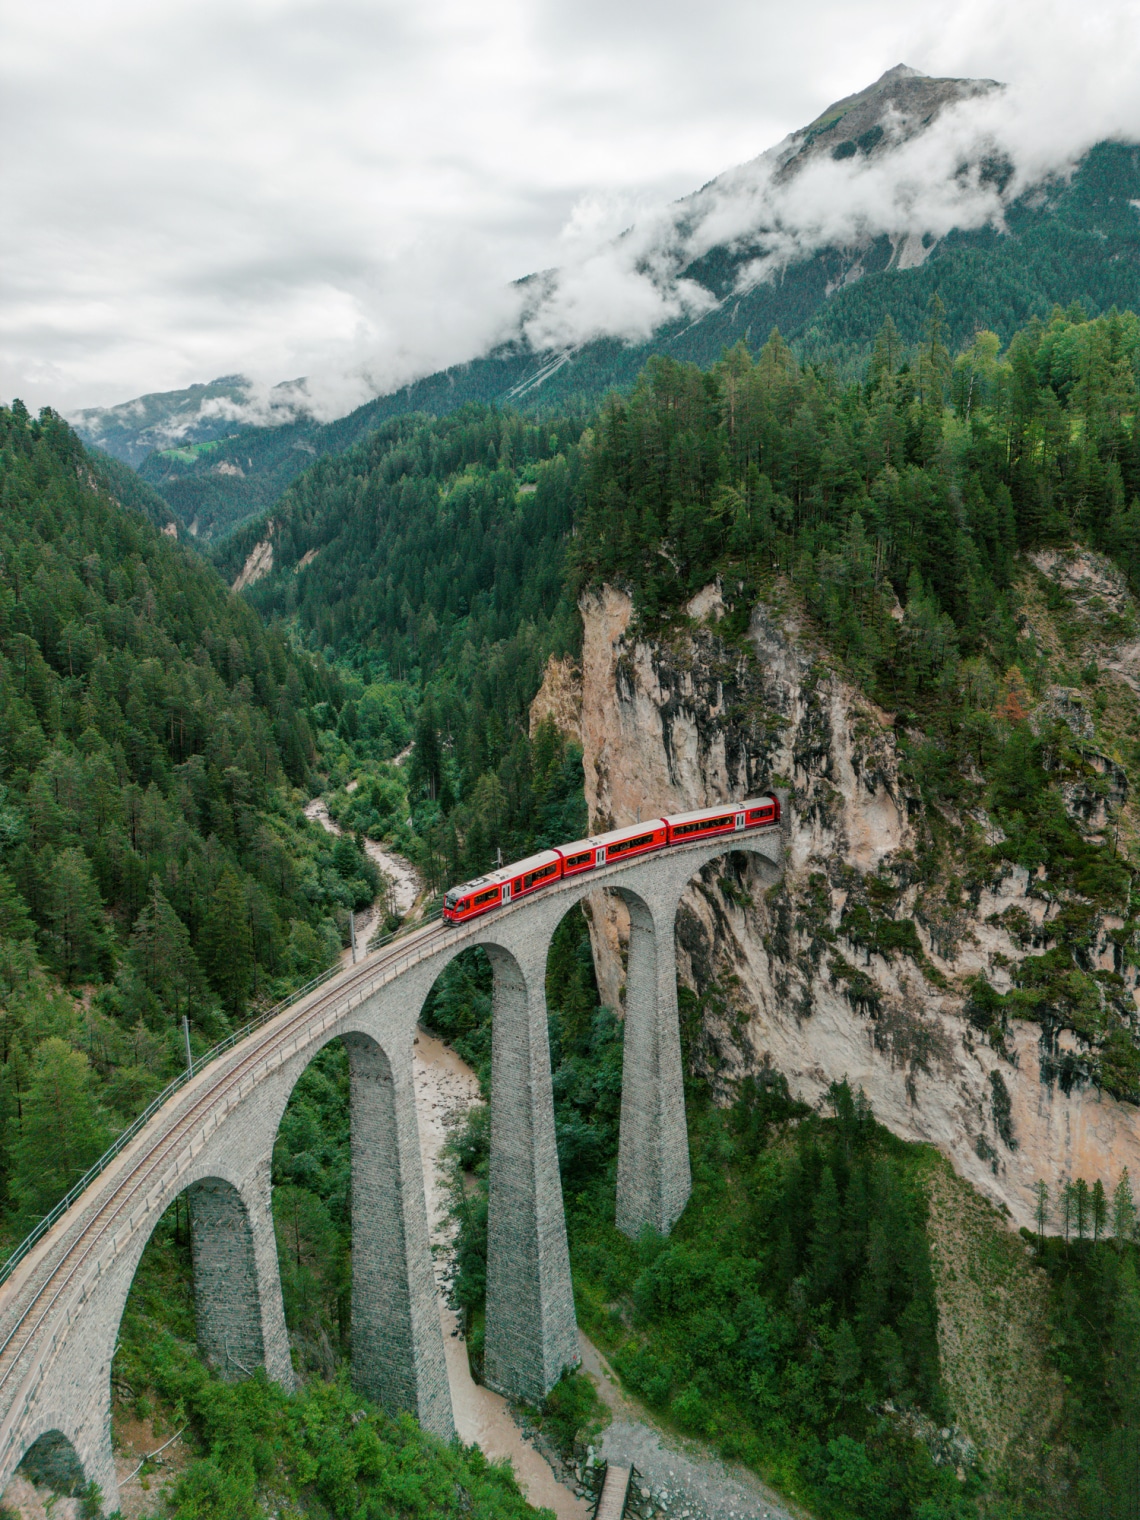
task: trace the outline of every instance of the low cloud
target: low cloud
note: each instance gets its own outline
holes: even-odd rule
[[[241,372],[252,385],[233,419],[269,421],[298,406],[325,418],[522,334],[537,348],[565,349],[605,334],[637,342],[662,323],[698,317],[710,298],[684,271],[704,250],[727,241],[741,251],[745,279],[763,279],[825,245],[1001,222],[1011,195],[1051,174],[1065,174],[1093,142],[1109,136],[1140,140],[1140,0],[963,0],[950,11],[930,0],[824,0],[785,9],[714,0],[697,9],[685,0],[486,0],[478,8],[452,0],[323,0],[97,0],[43,0],[8,17],[0,80],[4,132],[0,394],[71,410]],[[1007,90],[944,112],[927,133],[876,159],[817,160],[786,182],[758,150],[903,58],[930,74],[1007,79]],[[1008,157],[1015,175],[1001,193],[978,172],[986,154]],[[291,390],[274,389],[287,376],[307,377]],[[717,174],[695,198],[675,199]]]
[[[707,291],[684,276],[691,265],[715,248],[727,248],[744,260],[736,275],[736,292],[778,277],[787,267],[829,247],[857,250],[885,235],[897,244],[908,238],[938,240],[953,230],[1005,229],[1007,208],[1035,186],[1068,178],[1091,146],[1107,138],[1140,142],[1140,104],[1131,88],[1105,91],[1079,115],[1060,109],[1057,82],[1037,77],[1025,84],[1001,87],[945,107],[933,123],[918,132],[894,109],[883,113],[884,137],[875,154],[836,159],[826,152],[785,173],[788,142],[723,175],[695,195],[644,218],[629,231],[548,277],[545,300],[522,324],[534,346],[572,346],[606,334],[638,341],[677,317],[698,315],[713,302]]]

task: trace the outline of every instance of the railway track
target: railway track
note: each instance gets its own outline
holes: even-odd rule
[[[493,923],[527,911],[535,900],[528,897],[498,908],[492,920],[478,918],[457,924],[439,920],[402,935],[361,962],[317,986],[224,1049],[217,1049],[181,1088],[158,1100],[159,1106],[134,1134],[124,1135],[118,1155],[103,1157],[75,1199],[39,1239],[31,1237],[0,1279],[0,1466],[8,1469],[24,1411],[29,1408],[93,1282],[97,1281],[103,1256],[116,1250],[115,1236],[125,1223],[129,1235],[134,1213],[163,1178],[190,1165],[195,1137],[217,1126],[240,1099],[261,1065],[281,1063],[372,993],[428,956],[486,939]],[[650,863],[645,857],[610,864],[591,877],[590,889],[602,888]],[[537,901],[565,896],[578,901],[584,883],[577,877],[552,883]],[[670,847],[668,856],[709,856],[710,839]],[[731,838],[715,842],[725,854],[734,847]]]
[[[10,1427],[12,1418],[34,1393],[34,1386],[16,1391],[13,1386],[41,1330],[72,1288],[79,1288],[86,1268],[123,1221],[205,1121],[231,1098],[264,1059],[334,1012],[338,1017],[348,1002],[402,962],[415,961],[438,950],[449,941],[470,936],[438,922],[387,947],[273,1020],[234,1049],[241,1052],[237,1060],[205,1068],[196,1080],[204,1083],[184,1108],[172,1103],[167,1125],[115,1180],[106,1199],[94,1203],[94,1212],[71,1227],[76,1233],[63,1254],[53,1261],[54,1230],[45,1236],[12,1281],[13,1301],[0,1321],[0,1408],[4,1408],[3,1427]],[[50,1358],[53,1347],[47,1347],[41,1361]],[[166,1111],[161,1108],[152,1123]]]

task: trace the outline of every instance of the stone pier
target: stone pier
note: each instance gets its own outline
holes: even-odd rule
[[[545,987],[545,944],[525,964],[497,946],[486,946],[494,971],[491,1132],[485,1358],[487,1384],[514,1399],[541,1400],[567,1366],[578,1365],[577,1332],[555,1135]]]
[[[375,1041],[360,1033],[345,1035],[350,1067],[352,1188],[352,1385],[393,1412],[409,1411],[435,1433],[450,1439],[454,1428],[429,1243],[412,1080],[411,1044],[398,1064],[399,1081],[387,1054]]]
[[[436,980],[455,956],[480,946],[491,959],[494,975],[486,1355],[487,1381],[516,1399],[540,1400],[577,1356],[577,1337],[554,1123],[545,985],[548,948],[560,921],[589,891],[619,890],[631,914],[616,1220],[625,1233],[668,1232],[683,1211],[690,1189],[674,958],[674,918],[680,895],[701,866],[735,849],[761,855],[775,880],[783,862],[780,835],[777,831],[694,843],[572,877],[467,926],[432,925],[346,969],[205,1067],[163,1106],[0,1286],[0,1490],[38,1438],[52,1451],[68,1442],[87,1479],[100,1484],[107,1513],[119,1505],[110,1431],[111,1372],[123,1309],[143,1250],[161,1216],[181,1193],[188,1194],[199,1343],[204,1357],[227,1379],[258,1370],[290,1390],[294,1381],[283,1311],[271,1201],[271,1156],[282,1115],[300,1075],[329,1040],[344,1040],[350,1068],[353,1260],[352,1325],[354,1385],[393,1412],[410,1411],[428,1429],[449,1438],[453,1421],[426,1220],[424,1184],[412,1084],[412,1048],[418,1016]]]
[[[668,1234],[686,1205],[691,1189],[671,914],[662,933],[648,904],[631,892],[623,891],[630,918],[615,1224],[619,1230],[634,1239],[647,1227],[659,1234]]]

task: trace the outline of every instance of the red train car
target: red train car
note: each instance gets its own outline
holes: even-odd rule
[[[719,808],[699,810],[665,817],[670,844],[687,842],[720,834],[734,833],[778,823],[780,815],[779,800],[773,795],[755,799],[749,799],[737,804],[727,804]]]
[[[741,802],[650,820],[542,852],[449,890],[444,898],[443,917],[451,922],[463,922],[560,880],[676,844],[779,824],[780,804],[774,794]]]
[[[607,864],[631,858],[666,846],[668,842],[668,830],[664,819],[657,818],[595,836],[589,841],[595,848],[595,857],[598,851],[604,852],[602,859],[596,860],[596,864]]]
[[[557,847],[557,851],[562,858],[563,863],[562,876],[567,877],[593,870],[605,864],[605,847],[592,838],[574,842],[570,844]]]
[[[452,888],[445,894],[442,912],[445,919],[454,922],[461,922],[497,908],[502,902],[502,884],[487,877],[482,877]]]
[[[539,889],[562,877],[562,856],[557,850],[548,850],[449,890],[444,898],[443,917],[454,922],[465,921]]]

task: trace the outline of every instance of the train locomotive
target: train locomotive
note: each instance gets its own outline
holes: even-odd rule
[[[547,887],[558,880],[592,871],[611,863],[704,838],[741,833],[780,825],[780,801],[773,793],[742,802],[657,818],[550,849],[450,889],[444,896],[443,919],[453,922],[463,922]]]

